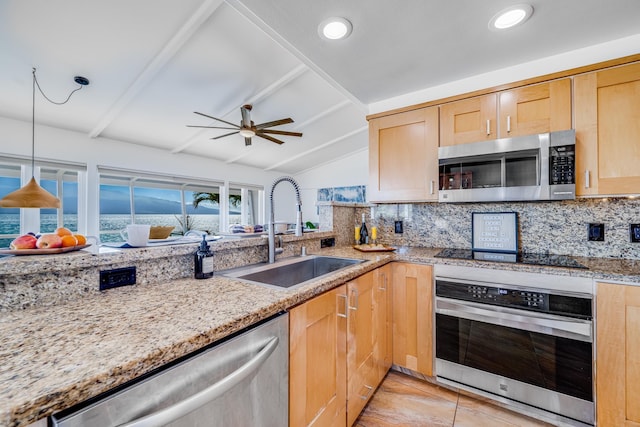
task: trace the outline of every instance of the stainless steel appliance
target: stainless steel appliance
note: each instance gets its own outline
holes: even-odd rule
[[[436,375],[439,382],[478,393],[515,406],[528,412],[540,414],[566,425],[593,425],[595,417],[593,383],[592,280],[587,278],[437,264],[435,268],[436,354]]]
[[[166,426],[177,427],[210,426],[288,426],[288,314],[282,314],[275,318],[174,365],[124,387],[91,403],[80,405],[53,416],[52,426],[69,427],[81,426],[104,427],[120,426],[133,427]]]
[[[525,201],[575,199],[575,130],[565,130],[556,132],[450,146],[440,147],[438,151],[440,173],[439,192],[439,202]]]

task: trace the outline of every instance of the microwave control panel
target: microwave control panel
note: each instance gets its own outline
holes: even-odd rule
[[[575,184],[575,145],[566,145],[562,146],[554,146],[549,148],[549,184],[553,185],[562,184]]]

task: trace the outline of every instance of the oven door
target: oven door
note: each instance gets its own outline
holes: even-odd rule
[[[436,297],[436,373],[438,378],[448,380],[458,385],[464,385],[589,424],[594,424],[592,364],[592,321],[444,298]]]

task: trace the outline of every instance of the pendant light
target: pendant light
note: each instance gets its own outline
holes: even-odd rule
[[[0,207],[9,208],[60,208],[60,200],[56,197],[42,188],[36,181],[34,176],[35,166],[35,90],[37,82],[36,77],[36,69],[33,67],[32,102],[32,147],[31,164],[32,178],[25,186],[4,196],[0,201]],[[81,86],[72,92],[65,101],[60,103],[54,102],[45,96],[38,84],[38,89],[48,101],[58,105],[66,103],[74,92],[89,84],[89,81],[85,77],[76,76],[73,80]]]

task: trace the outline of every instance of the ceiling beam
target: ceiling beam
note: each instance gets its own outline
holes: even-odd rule
[[[329,141],[315,147],[283,160],[263,170],[268,171],[278,168],[280,166],[295,160],[299,158],[304,157],[314,152],[334,144],[350,137],[366,131],[368,132],[368,126],[364,126],[355,130]]]
[[[299,64],[298,66],[257,93],[250,98],[244,101],[239,105],[235,106],[219,117],[224,118],[232,114],[237,114],[237,112],[244,104],[254,104],[259,102],[287,85],[310,69],[304,64]],[[199,140],[202,134],[209,131],[203,129],[188,139],[181,145],[170,151],[173,154],[179,153]]]
[[[238,0],[225,0],[227,4],[231,6],[261,29],[277,43],[290,52],[333,87],[349,100],[364,113],[368,114],[368,106],[364,104],[350,92],[341,85],[328,74],[307,57],[268,25],[264,21]]]
[[[147,86],[174,56],[178,51],[223,3],[223,0],[205,0],[202,4],[196,11],[164,46],[163,48],[142,71],[135,80],[106,112],[102,118],[89,134],[90,138],[96,138],[104,131],[142,89]]]

